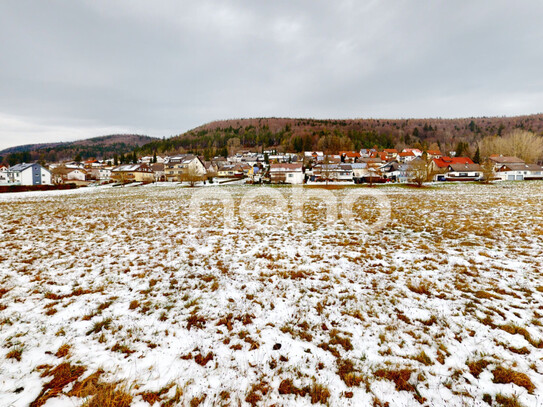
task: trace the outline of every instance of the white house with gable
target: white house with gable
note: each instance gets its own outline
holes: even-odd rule
[[[7,171],[7,183],[11,185],[23,185],[27,186],[34,185],[52,185],[51,172],[37,163],[31,164],[22,163],[11,167]]]

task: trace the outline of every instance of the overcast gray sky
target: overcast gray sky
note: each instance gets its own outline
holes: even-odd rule
[[[167,137],[217,119],[267,116],[333,118],[463,117],[529,114],[543,112],[543,0],[508,1],[490,0],[424,1],[420,0],[362,1],[278,1],[80,0],[1,0],[0,5],[0,149],[19,144],[70,140],[115,133],[135,133]]]

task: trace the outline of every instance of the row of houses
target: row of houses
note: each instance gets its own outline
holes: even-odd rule
[[[358,151],[341,151],[337,154],[326,154],[318,151],[306,152],[301,156],[291,153],[276,153],[272,151],[261,153],[241,152],[231,157],[217,157],[209,161],[190,153],[168,157],[142,157],[136,163],[113,166],[111,162],[94,160],[51,164],[45,168],[36,163],[16,165],[10,168],[0,165],[0,185],[41,185],[67,183],[86,185],[92,182],[104,183],[109,182],[138,182],[147,183],[160,181],[173,182],[193,182],[216,177],[234,179],[246,178],[249,183],[263,182],[297,184],[312,182],[344,182],[353,183],[376,182],[408,182],[412,177],[412,169],[419,161],[427,164],[428,181],[471,181],[483,178],[484,169],[468,157],[443,156],[439,151],[422,151],[418,149],[405,149],[401,152],[394,149],[366,149]],[[528,164],[519,158],[495,155],[489,158],[493,164],[494,178],[500,180],[520,180],[543,179],[543,167],[536,164]]]
[[[325,181],[356,183],[379,182],[394,182],[405,183],[411,181],[418,161],[422,162],[427,177],[426,181],[476,181],[484,178],[485,169],[479,164],[475,163],[468,157],[450,157],[435,153],[433,158],[429,159],[418,156],[406,162],[396,159],[383,160],[379,157],[357,157],[356,162],[330,162],[317,159],[315,164],[310,167],[306,167],[301,164],[271,164],[269,170],[270,182],[275,183],[284,183],[299,184],[307,182],[327,182]],[[519,158],[494,155],[489,158],[492,165],[493,179],[506,181],[543,180],[543,167],[536,164],[528,164]],[[314,154],[312,158],[321,156]]]

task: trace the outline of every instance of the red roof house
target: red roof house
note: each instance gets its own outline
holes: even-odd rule
[[[436,158],[432,159],[432,170],[437,171],[447,169],[450,165],[455,164],[473,164],[473,161],[468,157],[450,157],[444,156],[446,157]]]

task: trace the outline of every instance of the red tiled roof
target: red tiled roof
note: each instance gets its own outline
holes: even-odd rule
[[[468,157],[445,157],[447,156],[439,158],[434,158],[433,161],[436,165],[437,167],[442,168],[448,167],[449,165],[454,164],[473,164],[473,161]]]
[[[440,151],[438,150],[429,150],[428,149],[427,154],[432,155],[442,155]]]
[[[408,151],[406,152],[399,153],[399,156],[402,157],[412,157],[416,155],[411,151]]]
[[[387,157],[387,153],[385,152],[374,152],[369,156],[372,158],[379,158],[383,161],[386,161]]]
[[[341,151],[340,150],[339,155],[345,155],[346,157],[353,158],[361,157],[360,153],[352,151]]]
[[[387,153],[393,153],[397,154],[399,152],[395,149],[384,149],[383,151]]]

